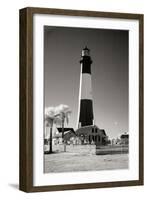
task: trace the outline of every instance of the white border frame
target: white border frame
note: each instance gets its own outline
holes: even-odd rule
[[[34,23],[33,32],[33,72],[34,70],[33,79],[33,92],[34,97],[33,104],[33,167],[33,186],[55,185],[84,183],[105,182],[120,181],[139,180],[139,21],[132,19],[119,19],[96,17],[85,17],[53,15],[35,14],[33,17],[33,25]],[[129,30],[129,131],[130,135],[129,158],[129,169],[124,170],[96,171],[81,172],[61,173],[49,173],[47,174],[43,173],[43,106],[43,99],[44,95],[43,92],[44,82],[43,77],[44,79],[43,44],[43,25],[51,26],[55,26],[93,28],[110,29]]]

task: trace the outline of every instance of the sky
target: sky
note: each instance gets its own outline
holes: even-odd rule
[[[45,107],[56,106],[60,104],[65,104],[69,106],[72,111],[69,122],[68,127],[77,128],[79,96],[80,70],[80,61],[82,49],[86,46],[90,49],[91,58],[93,62],[91,66],[92,76],[92,88],[94,117],[95,123],[100,129],[105,129],[106,133],[110,138],[114,138],[119,137],[121,133],[128,132],[128,66],[128,31],[120,30],[93,29],[65,27],[49,27],[45,26],[44,29],[44,101]]]

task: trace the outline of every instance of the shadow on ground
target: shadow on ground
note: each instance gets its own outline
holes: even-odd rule
[[[15,183],[9,183],[8,185],[14,189],[18,189],[17,190],[19,189],[19,185]]]

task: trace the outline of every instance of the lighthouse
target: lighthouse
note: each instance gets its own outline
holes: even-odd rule
[[[90,55],[90,50],[86,47],[82,50],[81,61],[80,59],[81,69],[80,80],[79,97],[79,111],[78,124],[78,128],[86,126],[94,125],[94,121],[93,106],[92,92],[92,88],[91,77],[92,79],[91,71],[91,67],[92,61]]]

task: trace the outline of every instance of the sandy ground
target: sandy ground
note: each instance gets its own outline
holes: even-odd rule
[[[124,154],[106,155],[95,155],[94,153],[80,152],[56,152],[56,153],[44,155],[44,171],[45,173],[58,172],[66,172],[85,171],[90,171],[105,170],[122,169],[126,169],[130,166],[128,166],[129,162],[128,161],[129,157],[128,154]]]

